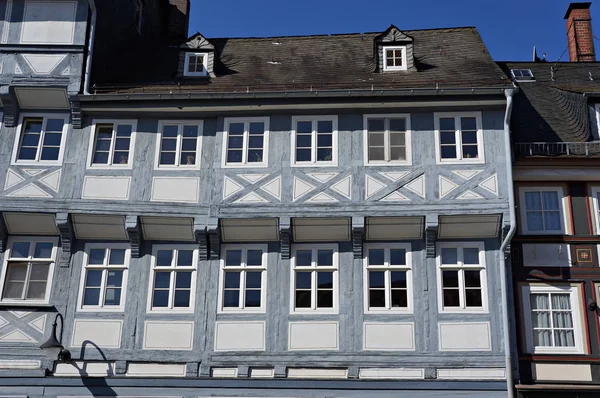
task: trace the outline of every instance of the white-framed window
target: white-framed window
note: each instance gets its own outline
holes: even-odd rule
[[[196,169],[200,167],[201,138],[203,126],[203,121],[160,121],[159,126],[160,137],[157,140],[157,145],[155,165],[156,168],[192,168]]]
[[[130,245],[125,243],[92,243],[85,246],[78,302],[78,311],[89,311],[96,312],[109,311],[120,312],[124,310],[128,271],[130,259]]]
[[[295,244],[292,248],[291,268],[291,313],[337,313],[339,296],[338,283],[339,253],[337,244]]]
[[[511,69],[511,74],[515,81],[520,82],[526,82],[535,81],[535,77],[530,69]]]
[[[194,309],[196,277],[198,262],[198,249],[196,245],[153,245],[152,270],[149,283],[148,312],[191,313]]]
[[[36,114],[26,114],[21,115],[13,150],[12,164],[25,165],[61,165],[63,159],[69,123],[69,116],[62,114],[46,114],[42,115]]]
[[[269,117],[257,117],[255,118],[226,118],[224,122],[223,161],[223,167],[268,167],[268,149]]]
[[[565,224],[563,206],[563,188],[558,185],[553,187],[523,187],[519,188],[521,221],[522,229],[521,233],[526,234],[565,234]]]
[[[600,235],[600,186],[596,186],[591,188],[592,199],[594,211],[594,218],[595,222],[596,234]]]
[[[486,269],[485,258],[485,248],[483,242],[438,242],[437,247],[437,255],[438,297],[439,311],[443,313],[486,313],[488,309]]]
[[[189,52],[185,54],[184,76],[200,77],[207,76],[207,71],[208,53],[193,53]]]
[[[436,157],[438,163],[446,163],[450,164],[465,163],[485,163],[484,153],[483,136],[481,116],[481,112],[462,112],[460,113],[436,113],[434,118],[435,126]]]
[[[522,287],[522,298],[525,326],[527,349],[529,353],[584,353],[583,342],[585,332],[582,327],[580,291],[577,287],[570,285],[555,286],[545,285],[530,285]]]
[[[407,70],[406,46],[383,46],[383,71],[392,71]]]
[[[390,115],[364,115],[364,151],[365,165],[408,165],[412,164],[411,145],[410,115],[406,114],[394,114]]]
[[[249,245],[224,245],[221,249],[222,256],[220,263],[219,294],[218,312],[265,312],[266,304],[267,259],[268,251],[267,245],[257,244]]]
[[[121,120],[117,121],[99,120],[93,120],[92,127],[93,134],[90,135],[90,144],[88,154],[88,167],[95,168],[132,168],[135,140],[135,131],[137,126],[137,122],[133,120]]]
[[[58,238],[52,237],[10,237],[4,257],[1,285],[2,289],[1,298],[2,303],[35,304],[47,304],[49,300],[57,252]]]
[[[364,287],[365,313],[382,313],[397,312],[412,313],[413,307],[412,266],[411,245],[407,243],[369,243],[364,245]]]
[[[337,166],[337,159],[338,145],[337,116],[296,116],[292,118],[292,166]]]

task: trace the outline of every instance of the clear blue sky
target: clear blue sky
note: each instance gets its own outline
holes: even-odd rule
[[[548,60],[556,61],[567,47],[566,31],[564,15],[571,0],[389,0],[383,1],[343,0],[192,0],[190,33],[200,32],[207,37],[259,37],[384,31],[391,23],[403,30],[466,26],[476,26],[488,49],[496,61],[514,60],[531,61],[533,46],[537,46],[538,54],[546,53]],[[592,17],[596,36],[600,38],[600,0],[591,3]],[[596,41],[596,51],[600,54],[600,42]],[[568,61],[568,52],[560,59]]]

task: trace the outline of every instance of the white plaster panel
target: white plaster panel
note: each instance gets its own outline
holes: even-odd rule
[[[506,372],[504,368],[456,368],[452,369],[437,369],[437,379],[454,380],[504,380],[506,377]]]
[[[568,244],[560,244],[522,244],[523,265],[533,267],[570,267],[570,256]]]
[[[98,199],[121,200],[127,200],[129,197],[131,177],[120,177],[98,176],[85,176],[84,181],[82,195],[82,199]]]
[[[321,368],[287,368],[287,374],[288,378],[299,378],[322,379],[347,378],[348,369]]]
[[[55,367],[54,376],[73,377],[80,377],[84,376],[91,377],[99,377],[114,376],[114,363],[110,362],[91,362],[77,361],[71,363],[57,362]]]
[[[146,321],[144,329],[143,349],[148,350],[191,350],[193,347],[193,339],[194,323],[183,321],[171,321],[167,322],[161,321]]]
[[[128,363],[126,375],[128,376],[141,377],[185,377],[186,373],[186,364],[172,364],[150,363]]]
[[[212,368],[211,371],[211,376],[217,378],[232,378],[237,377],[238,372],[238,368]]]
[[[583,382],[591,382],[592,380],[591,366],[588,364],[551,364],[533,363],[532,368],[533,380],[559,382],[559,381],[572,382],[576,381]]]
[[[189,177],[154,177],[152,182],[151,201],[180,202],[197,203],[199,199],[199,178]]]
[[[389,322],[385,323],[364,322],[363,344],[365,350],[407,351],[415,351],[414,323],[393,323]]]
[[[364,379],[424,379],[424,369],[412,368],[361,368],[359,372],[359,378]]]
[[[217,322],[215,328],[215,351],[265,351],[265,322]]]
[[[0,337],[0,342],[15,343],[33,343],[37,342],[35,339],[18,329],[16,329]]]
[[[274,368],[250,368],[250,372],[249,373],[251,378],[273,378],[274,376]]]
[[[339,326],[337,322],[289,322],[289,350],[339,350]]]
[[[34,73],[39,74],[48,74],[54,70],[62,60],[64,60],[67,56],[67,54],[59,54],[55,55],[51,54],[22,54],[23,58],[30,66]]]
[[[438,323],[439,341],[439,345],[440,351],[491,351],[491,341],[490,324],[486,322],[471,323],[465,322],[459,323]]]
[[[120,348],[123,322],[122,320],[108,320],[76,319],[74,324],[73,335],[71,346],[78,347],[82,345],[84,341],[88,340],[102,348]]]
[[[22,26],[21,37],[21,43],[34,44],[73,44],[74,35],[77,1],[26,1]]]
[[[27,369],[39,369],[41,366],[41,361],[37,360],[0,360],[0,370],[4,370]]]
[[[52,196],[37,186],[31,183],[29,183],[23,187],[7,195],[13,197],[23,197],[44,198],[51,198]]]

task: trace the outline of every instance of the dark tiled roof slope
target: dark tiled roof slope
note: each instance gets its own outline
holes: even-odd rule
[[[151,45],[138,49],[133,64],[126,67],[119,65],[125,72],[122,78],[110,79],[106,76],[96,76],[95,82],[98,92],[130,91],[145,92],[172,90],[221,92],[244,91],[278,91],[314,89],[371,89],[415,88],[454,87],[503,87],[511,83],[490,56],[475,27],[409,31],[404,32],[414,38],[414,53],[418,71],[382,73],[376,71],[376,54],[375,39],[379,33],[263,38],[230,38],[208,39],[216,48],[215,78],[203,79],[177,78],[178,49],[173,47]]]
[[[536,81],[518,83],[520,89],[514,99],[514,106],[511,121],[511,126],[514,142],[518,143],[535,142],[585,142],[593,140],[591,132],[591,123],[589,115],[589,96],[584,96],[584,93],[600,92],[600,63],[563,63],[499,62],[508,77],[511,69],[531,69]]]

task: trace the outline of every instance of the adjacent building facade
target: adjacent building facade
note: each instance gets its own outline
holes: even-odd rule
[[[1,56],[14,63],[38,65],[21,78],[4,74],[0,161],[2,260],[0,286],[0,390],[4,396],[254,396],[258,397],[361,396],[505,396],[518,367],[511,362],[506,253],[513,228],[509,124],[514,84],[492,60],[474,28],[403,31],[394,26],[377,33],[253,39],[207,39],[199,33],[182,41],[190,5],[184,1],[57,2],[16,0],[0,3],[9,16],[1,25],[9,37]],[[59,338],[74,360],[59,362],[38,347],[50,336],[57,313]],[[108,32],[133,31],[137,40],[120,63],[111,62],[115,51]],[[48,32],[73,30],[73,43],[22,43],[43,25]],[[73,47],[66,79],[62,59],[46,75],[51,58]],[[126,3],[134,6],[120,19],[110,20],[110,9]],[[66,96],[63,108],[44,90]],[[64,22],[66,6],[74,7],[73,19]],[[33,107],[18,94],[28,88]]]

